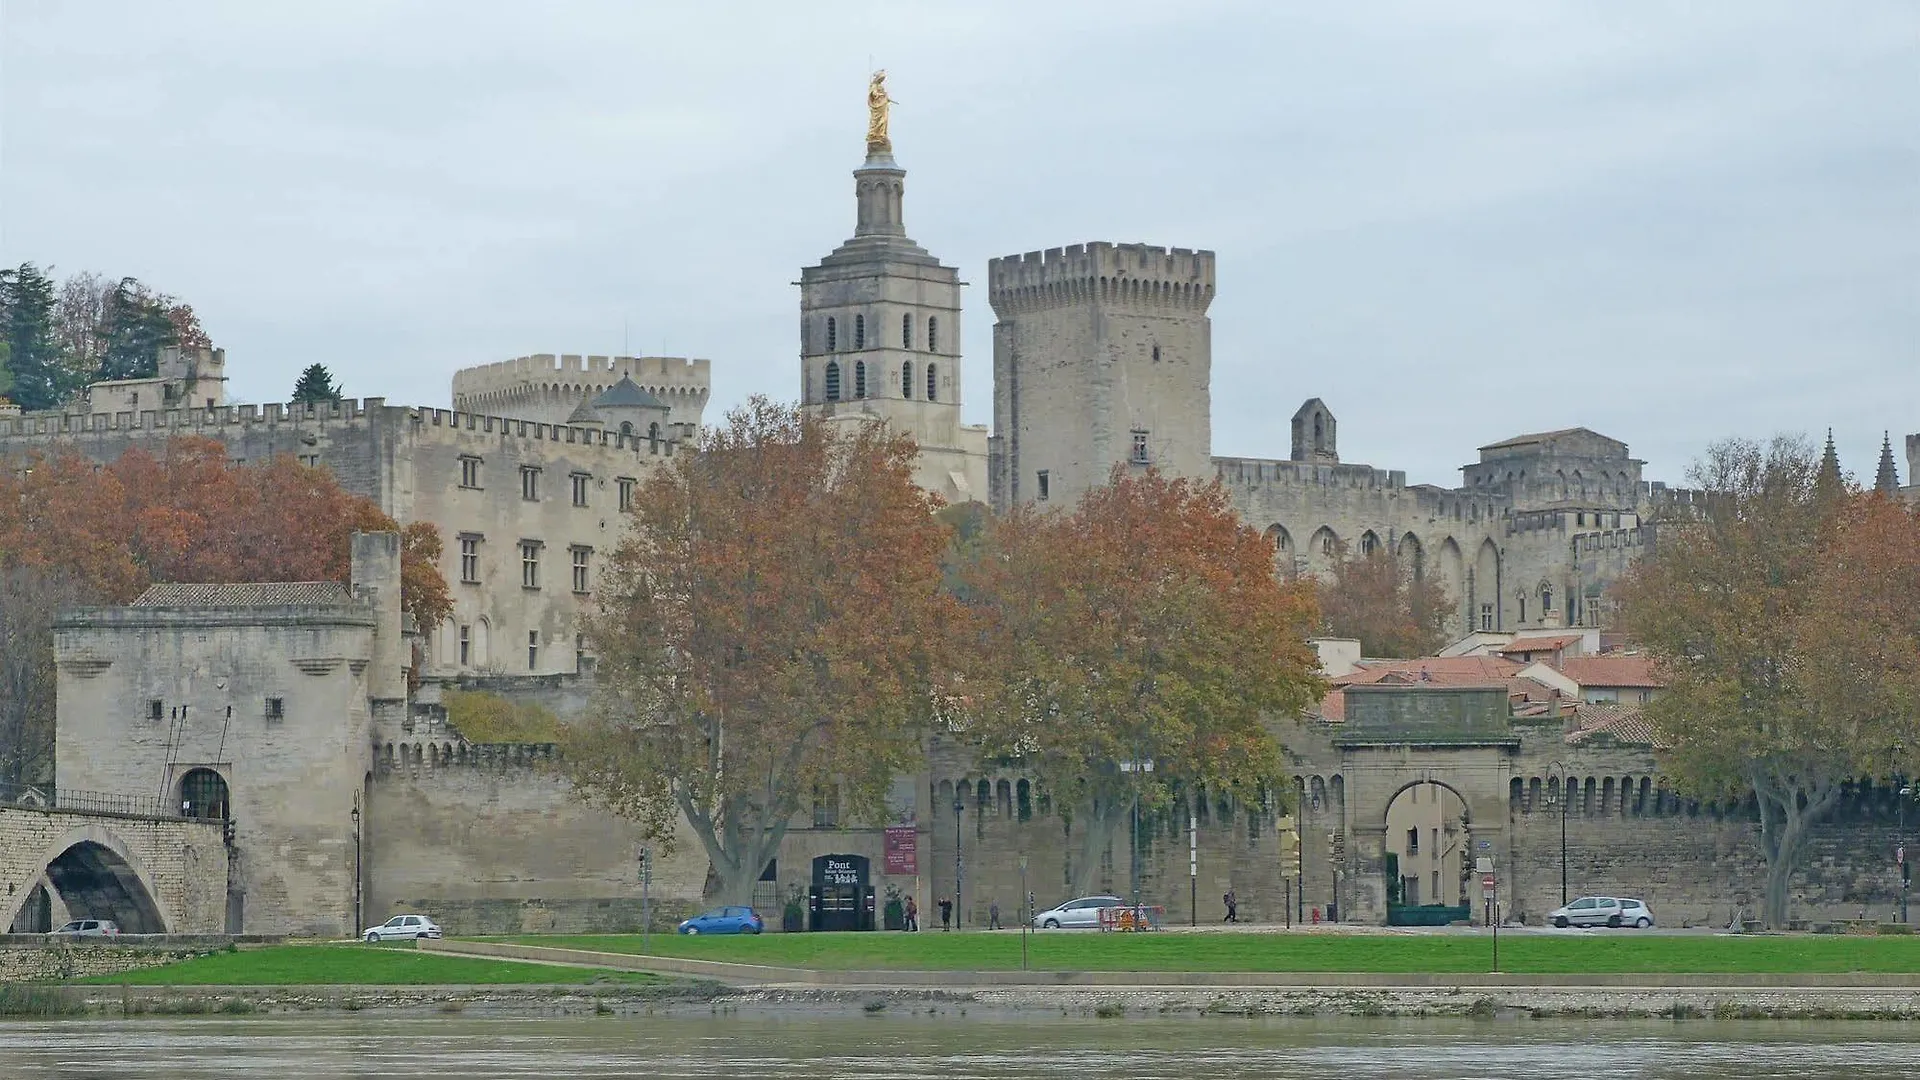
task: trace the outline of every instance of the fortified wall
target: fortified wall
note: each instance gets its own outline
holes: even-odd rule
[[[451,382],[455,410],[499,415],[563,425],[582,401],[605,392],[625,375],[669,407],[668,424],[697,429],[710,396],[711,360],[674,357],[652,357],[538,354],[457,370]]]

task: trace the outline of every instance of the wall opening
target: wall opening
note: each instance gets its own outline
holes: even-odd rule
[[[150,892],[130,865],[113,850],[93,841],[84,841],[70,847],[47,866],[47,879],[73,919],[102,919],[115,921],[124,934],[166,933],[166,928]]]

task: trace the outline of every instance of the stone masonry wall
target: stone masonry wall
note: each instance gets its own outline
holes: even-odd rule
[[[228,865],[219,822],[169,820],[0,805],[0,906],[0,930],[9,926],[37,883],[44,881],[46,866],[76,844],[93,843],[105,848],[133,869],[156,903],[170,933],[217,933],[224,932]]]
[[[218,950],[211,947],[191,947],[87,944],[83,943],[51,945],[36,944],[0,945],[0,983],[64,981],[94,976],[111,975],[163,966],[210,954]]]

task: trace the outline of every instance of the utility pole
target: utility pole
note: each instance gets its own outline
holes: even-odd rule
[[[651,925],[650,904],[651,854],[650,847],[643,846],[639,850],[638,860],[639,864],[639,874],[643,895],[643,954],[650,952],[650,931]]]
[[[1190,876],[1190,927],[1197,927],[1197,817],[1190,807],[1189,821],[1190,858],[1189,862]]]

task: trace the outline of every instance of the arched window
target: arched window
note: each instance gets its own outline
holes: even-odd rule
[[[911,314],[903,314],[901,322],[902,348],[912,349],[913,325],[913,319]]]
[[[855,377],[854,398],[859,399],[867,398],[867,373],[864,361],[857,361],[855,369]]]
[[[936,316],[930,316],[928,320],[927,337],[927,351],[934,352],[938,350],[938,342],[937,333],[938,325]]]
[[[837,326],[835,318],[830,316],[826,320],[826,333],[825,352],[837,352]]]
[[[649,425],[648,437],[651,446],[656,448],[660,438],[661,432],[660,426],[656,421]]]
[[[1160,347],[1156,344],[1152,346],[1151,353],[1151,360],[1156,363],[1161,360]]]
[[[865,336],[864,315],[856,315],[854,339],[854,347],[857,351],[865,348]]]
[[[229,792],[225,781],[215,770],[204,768],[189,769],[180,782],[182,817],[216,820],[226,820],[229,816]]]
[[[829,361],[826,366],[825,375],[825,395],[827,401],[839,401],[841,396],[841,373],[837,361]]]
[[[931,401],[937,400],[937,384],[936,365],[930,362],[926,366],[926,400]]]
[[[632,422],[623,422],[620,426],[620,433],[623,437],[630,438],[634,435]]]
[[[902,366],[901,373],[901,385],[903,398],[911,400],[913,387],[911,363],[906,361]]]

